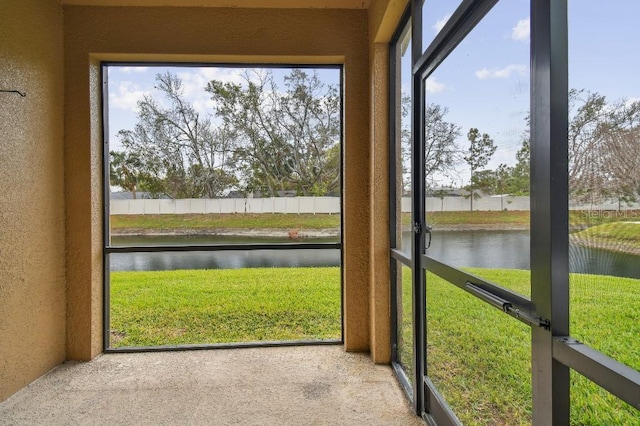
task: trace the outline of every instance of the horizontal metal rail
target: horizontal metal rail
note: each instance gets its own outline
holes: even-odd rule
[[[486,290],[479,285],[468,281],[466,285],[466,290],[482,300],[527,324],[533,326],[542,327],[546,329],[550,329],[550,322],[535,315],[528,310],[524,310],[517,306],[514,306],[513,303],[508,300],[504,299],[490,291]]]
[[[409,267],[413,267],[413,262],[409,256],[405,253],[400,250],[396,249],[391,249],[391,257],[396,260]]]
[[[548,320],[539,317],[535,314],[532,302],[528,299],[512,291],[436,260],[423,254],[422,259],[422,267],[481,300],[501,310],[511,316],[529,325],[538,326],[548,329],[550,325]]]
[[[161,245],[139,246],[108,246],[104,249],[106,253],[126,253],[149,252],[163,252],[224,251],[272,250],[297,250],[320,249],[341,249],[342,243],[273,243],[271,244],[231,244],[189,245]]]
[[[613,359],[581,342],[567,336],[560,336],[553,339],[553,355],[554,359],[579,373],[640,411],[640,372]],[[515,293],[473,275],[447,265],[427,256],[423,256],[423,267],[447,281],[471,294],[488,304],[531,326],[537,326],[549,329],[550,325],[548,321],[537,316],[534,312],[531,301]]]
[[[173,345],[149,346],[134,346],[115,348],[105,348],[104,353],[131,353],[154,352],[179,351],[204,350],[217,349],[236,349],[249,348],[272,347],[302,346],[323,345],[338,345],[343,344],[343,339],[326,339],[328,340],[298,341],[275,341],[253,342],[222,343],[212,344],[195,344]]]
[[[448,281],[464,290],[469,291],[466,287],[469,282],[490,292],[499,297],[508,301],[513,304],[530,311],[533,310],[533,304],[529,299],[520,295],[519,294],[456,268],[434,259],[423,254],[423,267],[433,273]]]
[[[124,67],[133,66],[156,67],[179,67],[190,68],[197,67],[220,68],[233,68],[237,69],[250,68],[293,69],[291,68],[310,69],[330,69],[343,70],[343,65],[338,63],[334,64],[329,64],[279,63],[241,62],[243,63],[231,62],[212,62],[198,61],[190,62],[178,61],[174,62],[168,61],[146,61],[135,60],[133,61],[101,61],[102,66],[120,66]]]
[[[553,356],[557,361],[574,370],[629,404],[640,411],[640,372],[611,358],[581,342],[566,336],[554,337],[553,346]]]

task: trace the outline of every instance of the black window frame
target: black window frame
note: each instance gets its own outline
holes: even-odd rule
[[[238,63],[216,62],[174,62],[152,61],[100,61],[101,93],[102,143],[103,217],[103,238],[102,251],[103,269],[102,273],[103,281],[103,325],[103,353],[126,353],[212,349],[285,346],[322,345],[344,345],[344,276],[340,273],[340,320],[341,330],[340,339],[271,341],[239,342],[227,343],[142,346],[114,348],[110,346],[110,253],[199,252],[273,250],[312,250],[316,249],[327,250],[340,250],[340,270],[343,271],[344,261],[344,196],[343,192],[344,146],[344,64],[336,63],[327,64],[297,63],[262,63],[246,62]],[[280,243],[165,245],[125,246],[112,245],[110,239],[110,229],[109,116],[109,92],[108,67],[180,67],[189,68],[206,67],[229,68],[292,69],[336,69],[339,73],[340,131],[340,211],[340,241],[335,243]]]
[[[412,402],[414,410],[430,424],[461,424],[428,377],[426,306],[425,302],[425,272],[430,271],[487,303],[532,327],[532,371],[533,423],[537,425],[562,425],[570,423],[570,370],[574,370],[640,411],[640,372],[570,337],[569,326],[569,278],[568,255],[569,244],[568,125],[568,31],[567,0],[531,0],[531,83],[530,87],[531,117],[531,300],[438,261],[425,254],[424,236],[428,233],[424,206],[423,135],[421,122],[425,98],[424,83],[427,78],[500,0],[463,0],[445,25],[423,52],[421,44],[423,0],[412,0],[390,43],[390,164],[389,168],[390,210],[390,237],[392,333],[392,366]],[[411,259],[402,254],[395,245],[396,237],[395,189],[396,185],[395,152],[397,98],[396,85],[398,68],[395,51],[402,30],[410,23],[412,28],[413,63],[412,98],[412,228],[414,232]],[[413,271],[414,376],[407,379],[397,364],[397,352],[395,348],[397,316],[395,282],[397,275],[396,262],[411,267]]]

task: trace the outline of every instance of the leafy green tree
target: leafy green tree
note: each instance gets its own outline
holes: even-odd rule
[[[529,195],[530,191],[530,148],[529,133],[527,130],[526,136],[523,140],[521,147],[516,154],[516,163],[514,167],[510,168],[510,178],[504,192],[518,196]]]
[[[293,191],[301,195],[322,195],[339,190],[339,147],[341,127],[340,95],[335,87],[325,85],[318,77],[316,71],[312,74],[300,69],[294,69],[285,79],[285,92],[280,92],[270,71],[259,73],[246,73],[242,84],[211,80],[206,88],[215,104],[215,113],[228,128],[234,128],[236,147],[233,157],[240,174],[246,192],[261,191],[276,197],[284,191]]]
[[[509,190],[514,187],[515,177],[514,179],[515,171],[516,167],[510,167],[503,163],[498,166],[498,167],[494,173],[495,179],[495,183],[494,192],[500,195],[501,206],[501,210],[504,210],[504,195],[513,191]]]
[[[475,172],[472,177],[471,180],[474,190],[479,191],[485,194],[490,195],[495,194],[497,191],[498,182],[497,175],[496,171],[490,170],[481,170]],[[475,197],[479,199],[479,196]]]
[[[289,75],[284,77],[286,92],[280,99],[284,117],[283,123],[286,138],[293,147],[293,174],[298,193],[305,195],[322,195],[339,189],[340,175],[339,171],[340,155],[341,111],[340,97],[336,86],[325,87],[315,72],[311,75],[300,69],[293,69]]]
[[[463,157],[464,161],[469,165],[471,176],[470,183],[467,187],[469,193],[471,211],[473,211],[473,202],[474,198],[479,198],[477,191],[481,189],[485,182],[484,174],[477,176],[478,172],[487,165],[497,148],[493,141],[487,133],[481,134],[477,128],[470,128],[467,137],[470,143],[469,149]]]
[[[109,164],[110,174],[110,185],[119,187],[131,193],[133,199],[137,198],[137,194],[141,181],[145,179],[142,170],[142,162],[135,153],[113,151],[109,151],[110,160]]]

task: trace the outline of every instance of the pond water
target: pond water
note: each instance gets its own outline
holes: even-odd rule
[[[432,243],[426,254],[452,266],[461,267],[505,268],[516,269],[530,269],[529,248],[530,240],[528,231],[441,231],[433,234]],[[640,278],[640,257],[638,256],[570,244],[569,251],[569,264],[570,272],[600,275],[608,275],[635,278]],[[409,241],[408,237],[403,241]]]
[[[307,266],[311,267],[340,266],[340,249],[302,249],[300,250],[239,250],[217,251],[169,252],[141,253],[115,253],[110,255],[110,267],[112,271],[145,270],[208,269],[231,269],[265,267],[300,267]],[[302,242],[325,243],[339,243],[339,237],[332,237],[294,240],[284,237],[258,237],[212,236],[120,236],[112,238],[112,245],[117,246],[193,245],[220,244],[264,244]]]
[[[139,271],[189,269],[230,269],[268,267],[301,267],[308,266],[312,267],[335,266],[340,266],[340,249],[306,249],[304,250],[253,250],[231,251],[169,252],[141,253],[115,253],[110,255],[110,266],[112,271],[125,271],[134,270]]]
[[[138,270],[212,269],[260,267],[340,266],[340,249],[306,249],[302,250],[251,250],[204,252],[115,253],[110,255],[110,266],[112,271]],[[454,266],[523,269],[529,269],[529,231],[442,231],[434,233],[431,246],[428,250],[429,256]],[[640,278],[640,256],[570,245],[570,268],[572,272]],[[197,236],[172,236],[168,237],[113,237],[113,244],[121,246],[183,244],[228,244],[293,242],[286,238],[264,238]],[[304,242],[337,242],[334,238],[308,239]],[[408,233],[403,240],[410,241]]]

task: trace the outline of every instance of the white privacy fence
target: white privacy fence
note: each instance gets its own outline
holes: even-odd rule
[[[528,196],[486,196],[473,200],[473,211],[498,211],[502,210],[519,211],[528,211],[530,208],[530,200]],[[470,199],[458,196],[459,197],[426,197],[426,211],[470,211]],[[569,210],[580,210],[592,212],[605,211],[626,211],[640,209],[640,203],[624,203],[620,204],[614,200],[595,203],[590,203],[571,201],[569,203]],[[402,203],[402,212],[409,212],[411,208],[410,198],[403,196]]]
[[[517,210],[529,210],[529,197],[493,196],[484,196],[473,200],[473,210],[484,211]],[[426,211],[469,211],[471,208],[471,199],[462,197],[426,197]],[[410,201],[406,201],[403,197],[403,211],[410,211]]]
[[[282,197],[280,198],[235,198],[213,199],[161,199],[111,200],[110,213],[119,215],[136,214],[187,214],[220,213],[259,213],[316,214],[340,214],[340,197]],[[485,196],[473,201],[473,209],[479,211],[522,210],[529,210],[529,197],[493,196]],[[426,197],[427,211],[470,211],[470,200],[463,197]],[[569,207],[573,210],[602,211],[619,209],[617,201],[608,203],[588,204],[572,203]],[[402,212],[411,212],[411,202],[409,197],[403,197],[401,203]],[[624,210],[640,208],[638,203],[620,206]]]
[[[110,207],[110,213],[123,215],[130,214],[183,214],[238,213],[277,213],[300,214],[335,214],[340,213],[340,197],[282,197],[280,198],[235,198],[213,199],[148,199],[126,200],[111,200]]]

